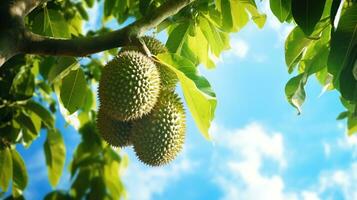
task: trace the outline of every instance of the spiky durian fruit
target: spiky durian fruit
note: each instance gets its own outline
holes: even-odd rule
[[[137,119],[150,112],[156,103],[160,92],[160,84],[161,84],[159,72],[154,62],[140,52],[132,51],[126,51],[121,53],[111,61],[104,67],[101,79],[99,85],[99,97],[101,108],[109,115],[118,120],[127,121]]]
[[[173,92],[164,92],[161,96],[157,104],[150,114],[133,123],[133,131],[132,138],[134,149],[139,159],[144,163],[151,166],[159,166],[168,163],[174,159],[181,150],[184,142],[186,125],[185,124],[185,114],[183,105],[178,95]]]
[[[109,116],[100,108],[99,108],[97,116],[97,129],[99,133],[106,142],[112,146],[117,147],[123,147],[132,145],[131,138],[132,122],[125,122],[113,119],[113,118]]]
[[[173,72],[166,66],[160,65],[159,63],[158,68],[160,72],[160,76],[162,84],[162,89],[165,90],[174,90],[177,82],[178,82],[178,79],[175,73]],[[148,36],[144,36],[140,38],[142,38],[146,46],[150,52],[150,53],[154,55],[159,55],[157,54],[168,52],[168,51],[164,44],[160,42],[160,41],[153,37]],[[135,46],[127,46],[122,48],[120,52],[122,52],[130,50],[134,50],[139,51],[145,54],[144,50],[139,47]]]

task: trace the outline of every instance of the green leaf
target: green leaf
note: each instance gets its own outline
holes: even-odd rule
[[[354,52],[354,59],[349,60],[350,63],[342,70],[339,78],[340,82],[340,90],[341,96],[347,100],[354,102],[357,102],[357,80],[353,72],[354,70],[357,66],[357,47],[356,45]]]
[[[106,193],[106,186],[104,180],[105,179],[101,176],[97,176],[97,177],[92,178],[91,183],[91,189],[89,193],[87,198],[85,199],[105,199]]]
[[[88,112],[93,108],[95,108],[96,103],[95,99],[95,95],[89,87],[87,87],[85,93],[85,98],[84,102],[83,107],[82,106],[84,112]]]
[[[83,21],[81,16],[77,14],[73,17],[74,18],[69,19],[67,23],[69,24],[69,28],[68,26],[69,32],[70,34],[76,36],[82,36],[82,31]]]
[[[232,17],[233,23],[233,31],[238,31],[240,30],[248,23],[249,19],[248,13],[246,11],[246,7],[247,3],[251,0],[246,1],[242,0],[230,0],[231,4],[230,6],[231,10]],[[226,12],[224,9],[222,12]]]
[[[35,83],[34,80],[34,76],[31,71],[31,68],[27,66],[22,66],[24,67],[21,67],[19,72],[18,72],[13,80],[12,87],[11,85],[10,93],[14,95],[17,100],[24,100],[32,97],[32,96],[34,92]]]
[[[186,102],[196,124],[203,135],[206,139],[210,139],[209,131],[210,125],[213,119],[216,106],[216,99],[214,94],[209,86],[208,81],[201,76],[197,74],[196,68],[191,62],[184,58],[180,56],[173,54],[161,54],[157,57],[161,63],[168,67],[175,72],[178,77],[181,84]]]
[[[86,8],[84,8],[82,3],[76,3],[75,5],[82,18],[88,21],[89,19],[88,15],[85,9]]]
[[[91,8],[91,6],[92,8],[94,4],[94,0],[85,0],[87,6]]]
[[[0,189],[3,191],[7,191],[9,185],[12,178],[13,172],[13,164],[12,160],[11,151],[9,148],[5,148],[0,150]]]
[[[291,5],[291,0],[270,0],[270,8],[273,13],[278,19],[280,22],[284,22],[286,20],[290,13]]]
[[[324,8],[326,1],[327,0],[291,0],[291,6],[292,14],[294,18],[295,21],[301,29],[306,35],[310,35],[313,32],[316,25],[319,21],[323,13]]]
[[[335,19],[336,15],[338,11],[338,9],[342,1],[340,0],[332,0],[332,3],[330,11],[330,22],[333,26]]]
[[[26,148],[30,146],[33,140],[35,140],[38,136],[39,138],[39,134],[41,127],[41,120],[39,116],[38,116],[34,113],[30,113],[30,115],[24,113],[25,117],[22,119],[21,120],[23,121],[16,120],[17,123],[21,125],[23,137],[21,138],[23,139],[22,142],[23,144]],[[25,119],[28,118],[30,119]],[[35,130],[30,130],[33,129]]]
[[[221,0],[220,3],[221,1],[220,9],[222,14],[223,28],[226,31],[231,31],[233,28],[233,20],[231,10],[231,5],[229,0]]]
[[[87,90],[87,85],[84,74],[83,70],[80,68],[78,69],[70,72],[62,81],[62,83],[60,91],[60,97],[64,107],[68,110],[70,114],[71,114],[78,110],[83,104],[86,96],[82,94]]]
[[[61,57],[56,61],[56,65],[53,65],[50,70],[48,74],[48,81],[51,83],[55,82],[64,78],[70,71],[75,69],[79,67],[79,63],[77,61],[74,57]]]
[[[79,171],[78,175],[76,177],[71,186],[71,191],[74,191],[77,197],[82,197],[86,192],[89,188],[90,186],[90,182],[91,168],[88,168],[88,167]]]
[[[49,127],[54,127],[54,118],[52,114],[40,104],[32,100],[29,101],[28,100],[24,106],[26,108],[33,112],[40,117],[43,122]]]
[[[55,129],[52,129],[48,131],[46,140],[44,144],[44,150],[47,168],[48,170],[48,175],[51,186],[54,187],[57,185],[61,177],[65,162],[66,154],[66,150],[63,138],[59,131]]]
[[[16,122],[18,122],[21,126],[22,128],[26,128],[28,130],[32,133],[34,137],[32,139],[36,138],[38,134],[39,128],[36,122],[39,121],[35,118],[34,122],[26,113],[22,112],[16,117],[18,118],[15,118]]]
[[[21,196],[23,191],[26,187],[28,183],[28,176],[25,164],[20,154],[19,154],[15,149],[11,151],[13,164],[13,181],[12,194],[15,198]]]
[[[43,12],[39,12],[35,17],[31,26],[31,30],[36,33],[47,36],[62,38],[68,38],[70,37],[68,25],[63,15],[57,10],[47,9],[47,7],[45,7]]]
[[[212,60],[212,56],[208,55],[210,54],[209,45],[202,31],[199,27],[196,27],[196,33],[195,37],[188,36],[187,39],[187,47],[189,48],[182,52],[182,56],[183,56],[190,51],[194,57],[194,59],[189,59],[192,61],[198,59],[199,62],[203,64],[208,68],[213,68],[215,65],[214,61]],[[190,58],[191,54],[187,54],[190,56],[185,56],[186,58]]]
[[[69,195],[64,191],[56,190],[58,191],[53,191],[49,193],[45,196],[44,200],[68,200],[72,199],[70,195]]]
[[[305,72],[309,75],[310,75],[319,71],[327,67],[327,63],[329,51],[328,45],[323,45],[325,46],[316,46],[311,48],[311,51],[314,53],[311,53],[311,55],[307,52],[304,57],[305,69],[306,67]]]
[[[188,33],[190,24],[188,23],[183,23],[178,25],[170,32],[166,45],[166,46],[171,53],[180,53],[185,40]]]
[[[348,135],[350,136],[356,133],[357,133],[357,117],[355,116],[349,116],[347,122]]]
[[[108,17],[112,14],[113,10],[113,9],[115,6],[116,0],[105,0],[104,3],[104,14],[107,18]]]
[[[289,103],[297,109],[299,115],[301,112],[301,106],[305,100],[306,95],[305,92],[304,87],[307,81],[307,76],[304,72],[303,74],[300,74],[290,79],[287,83],[285,87],[285,91],[286,97]]]
[[[342,120],[348,117],[349,116],[349,112],[347,111],[343,111],[345,112],[341,112],[336,119],[338,120]]]
[[[264,24],[265,26],[266,18],[267,18],[265,14],[261,14],[259,13],[255,4],[253,0],[252,3],[246,5],[246,9],[248,10],[251,17],[251,18],[258,27],[259,28],[263,28]]]
[[[305,37],[304,33],[303,33],[299,27],[295,27],[290,33],[287,38],[285,42],[285,61],[288,67],[288,72],[290,73],[293,71],[296,64],[299,59],[300,59],[304,49],[310,44],[311,40]]]
[[[353,65],[357,49],[357,19],[356,15],[357,11],[357,4],[353,4],[353,5],[347,8],[340,18],[338,26],[336,31],[332,34],[331,43],[331,48],[328,60],[328,70],[334,77],[334,84],[335,88],[339,88],[339,81],[343,81],[343,78],[340,78],[340,74],[343,69],[350,70],[349,68]],[[347,73],[351,73],[352,69],[350,72],[344,72]]]
[[[228,48],[228,45],[225,38],[221,37],[222,36],[219,31],[219,30],[204,17],[200,17],[199,20],[199,24],[200,28],[206,39],[210,47],[210,51],[212,51],[215,55],[217,58],[223,50]]]

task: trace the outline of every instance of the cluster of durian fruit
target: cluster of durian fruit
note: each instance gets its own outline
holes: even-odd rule
[[[99,97],[100,105],[97,116],[97,127],[100,134],[105,141],[112,146],[117,147],[124,147],[132,145],[138,158],[144,163],[151,166],[158,166],[166,164],[173,160],[181,150],[184,142],[186,125],[184,108],[181,100],[175,92],[175,88],[178,81],[176,74],[165,66],[155,62],[144,52],[143,48],[135,46],[128,46],[122,48],[117,56],[104,67],[99,85]],[[144,36],[142,40],[151,54],[156,55],[167,51],[166,47],[158,40],[152,37]]]

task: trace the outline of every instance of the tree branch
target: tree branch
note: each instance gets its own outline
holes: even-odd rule
[[[155,27],[161,23],[162,21],[178,12],[194,0],[170,0],[164,4],[152,13],[133,23],[122,29],[121,29],[95,37],[86,37],[70,39],[61,39],[42,36],[33,33],[29,31],[25,32],[23,39],[20,43],[21,45],[19,50],[22,53],[48,55],[83,56],[109,49],[124,46],[130,43],[148,30]]]

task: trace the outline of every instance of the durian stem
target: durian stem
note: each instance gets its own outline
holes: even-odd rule
[[[102,51],[127,45],[131,43],[148,30],[155,27],[167,18],[177,13],[189,4],[195,0],[169,0],[153,12],[129,25],[121,29],[93,37],[84,37],[68,39],[56,38],[39,35],[23,28],[23,31],[17,36],[12,35],[12,37],[16,37],[16,47],[11,53],[7,53],[6,56],[2,57],[0,46],[0,66],[7,60],[13,56],[20,53],[43,55],[71,56],[78,57],[84,56]],[[36,6],[45,0],[16,0],[20,2],[30,2],[28,7],[24,10],[22,14],[27,14]]]

